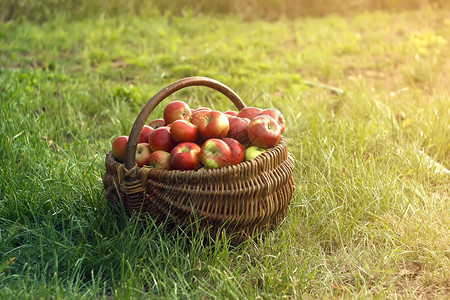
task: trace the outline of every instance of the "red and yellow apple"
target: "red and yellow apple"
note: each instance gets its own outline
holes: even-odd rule
[[[165,124],[169,124],[179,119],[189,120],[191,116],[191,111],[189,107],[185,102],[181,101],[173,101],[166,105],[166,106],[163,113],[164,117]]]
[[[186,120],[177,120],[172,123],[171,122],[170,131],[171,136],[175,142],[179,143],[184,142],[194,142],[197,140],[198,136],[198,131],[197,127],[193,124]]]
[[[190,122],[196,126],[198,127],[198,125],[200,118],[204,115],[209,111],[211,111],[211,109],[202,107],[203,108],[196,109],[193,113],[190,119]]]
[[[237,116],[242,118],[246,118],[250,120],[251,120],[263,111],[261,108],[251,107],[246,107],[244,108],[238,112]]]
[[[229,145],[221,139],[213,138],[208,140],[202,145],[200,154],[200,158],[201,162],[205,167],[210,168],[218,168],[227,166],[230,164],[231,156],[231,149]]]
[[[138,141],[138,143],[148,143],[148,139],[152,131],[153,132],[154,130],[155,129],[148,125],[144,125],[141,131]]]
[[[202,138],[206,140],[213,138],[224,138],[228,133],[230,125],[228,119],[225,114],[219,111],[209,111],[201,116],[197,126],[200,134]]]
[[[156,119],[152,121],[147,125],[151,126],[153,129],[157,129],[159,127],[165,126],[167,125],[165,121],[163,120],[165,119],[159,118],[157,119]]]
[[[128,144],[128,136],[119,136],[113,141],[112,146],[112,154],[114,158],[118,161],[122,163],[125,161],[127,142]]]
[[[136,162],[139,167],[143,167],[144,165],[148,165],[150,157],[150,156],[152,152],[148,143],[139,143],[137,146],[136,150],[135,159]]]
[[[190,142],[184,142],[179,144],[172,150],[170,154],[171,158],[171,168],[174,170],[196,170],[201,167],[199,155],[200,155],[201,150],[200,146],[194,143]]]
[[[268,115],[274,118],[278,123],[281,127],[281,133],[282,135],[285,129],[285,119],[281,112],[278,110],[273,108],[269,108],[262,111],[259,115]]]
[[[248,126],[250,122],[250,120],[246,118],[242,118],[233,116],[229,116],[229,120],[230,128],[228,132],[227,137],[235,139],[244,145],[248,144],[250,141],[248,135]]]
[[[224,112],[224,114],[232,116],[237,116],[238,112],[234,110],[228,110]]]
[[[151,153],[148,164],[147,165],[152,168],[158,169],[169,170],[171,169],[170,160],[170,153],[162,150],[158,150],[156,151]]]
[[[240,163],[244,160],[245,150],[242,144],[240,143],[236,140],[232,138],[223,138],[222,140],[226,143],[227,143],[231,150],[231,157],[229,163],[231,165],[235,165]]]
[[[193,110],[192,112],[194,113],[200,111],[206,110],[207,111],[211,111],[212,109],[208,107],[200,107],[198,108]]]
[[[267,149],[273,147],[277,144],[281,137],[281,127],[275,119],[270,116],[266,115],[262,115],[254,118],[250,123],[248,127],[248,135],[252,143],[257,146]]]
[[[156,129],[150,134],[148,142],[152,151],[163,150],[167,152],[169,152],[176,146],[176,142],[172,139],[170,132],[170,128],[166,126],[164,126]]]

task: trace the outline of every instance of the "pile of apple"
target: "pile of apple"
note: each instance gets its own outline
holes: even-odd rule
[[[145,166],[159,169],[172,170],[197,170],[201,168],[218,168],[238,164],[245,160],[250,160],[273,147],[278,143],[285,128],[285,120],[281,112],[273,108],[265,109],[253,107],[247,107],[239,111],[228,111],[224,112],[216,111],[206,107],[191,109],[184,101],[172,101],[165,107],[163,118],[154,120],[142,128],[137,146],[135,160],[139,167]],[[124,163],[128,136],[120,136],[112,142],[112,154],[117,161]]]

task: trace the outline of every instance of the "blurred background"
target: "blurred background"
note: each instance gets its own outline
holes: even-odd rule
[[[166,14],[181,15],[187,12],[198,14],[232,14],[241,16],[245,20],[253,20],[257,19],[272,20],[305,16],[323,16],[331,13],[344,14],[358,13],[371,10],[381,10],[392,11],[420,9],[427,6],[438,8],[450,8],[450,1],[446,0],[355,0],[351,1],[331,0],[234,0],[225,1],[213,0],[153,0],[149,1],[129,0],[100,0],[96,1],[88,0],[3,0],[0,4],[0,20],[5,21],[21,18],[38,21],[43,21],[53,17],[56,12],[66,14],[70,18],[81,18],[98,14],[114,15],[127,13],[145,16],[150,16],[156,14]]]

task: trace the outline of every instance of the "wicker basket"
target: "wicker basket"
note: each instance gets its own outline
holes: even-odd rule
[[[113,204],[122,204],[128,214],[139,212],[150,216],[158,223],[171,219],[175,224],[185,227],[192,223],[192,217],[198,218],[201,226],[209,229],[213,236],[220,230],[225,229],[233,238],[233,242],[241,242],[254,233],[273,229],[284,218],[291,199],[295,184],[293,172],[294,164],[293,159],[289,152],[286,140],[283,136],[275,147],[253,159],[236,165],[217,169],[203,169],[196,171],[159,170],[145,167],[139,168],[135,162],[135,153],[139,135],[150,114],[159,103],[174,92],[189,86],[205,86],[218,91],[230,99],[239,110],[245,107],[244,103],[231,89],[219,82],[205,77],[189,77],[174,82],[153,96],[144,107],[138,116],[130,133],[125,163],[118,163],[110,152],[105,156],[106,172],[103,179],[107,199]]]

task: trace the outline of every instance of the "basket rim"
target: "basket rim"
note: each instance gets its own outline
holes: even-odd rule
[[[166,170],[153,168],[149,166],[137,167],[137,164],[135,164],[135,169],[134,173],[138,174],[140,172],[148,172],[148,174],[153,174],[161,176],[170,175],[174,176],[178,175],[183,176],[197,174],[201,174],[213,176],[214,175],[219,175],[231,173],[239,170],[253,167],[256,168],[271,160],[275,156],[279,155],[278,151],[283,151],[286,147],[286,152],[289,153],[287,150],[288,146],[287,139],[282,135],[277,145],[271,148],[252,159],[247,161],[244,161],[236,165],[232,165],[214,169],[204,167],[197,170]],[[124,165],[126,164],[118,161],[114,158],[111,150],[108,154],[112,160],[119,164]]]

